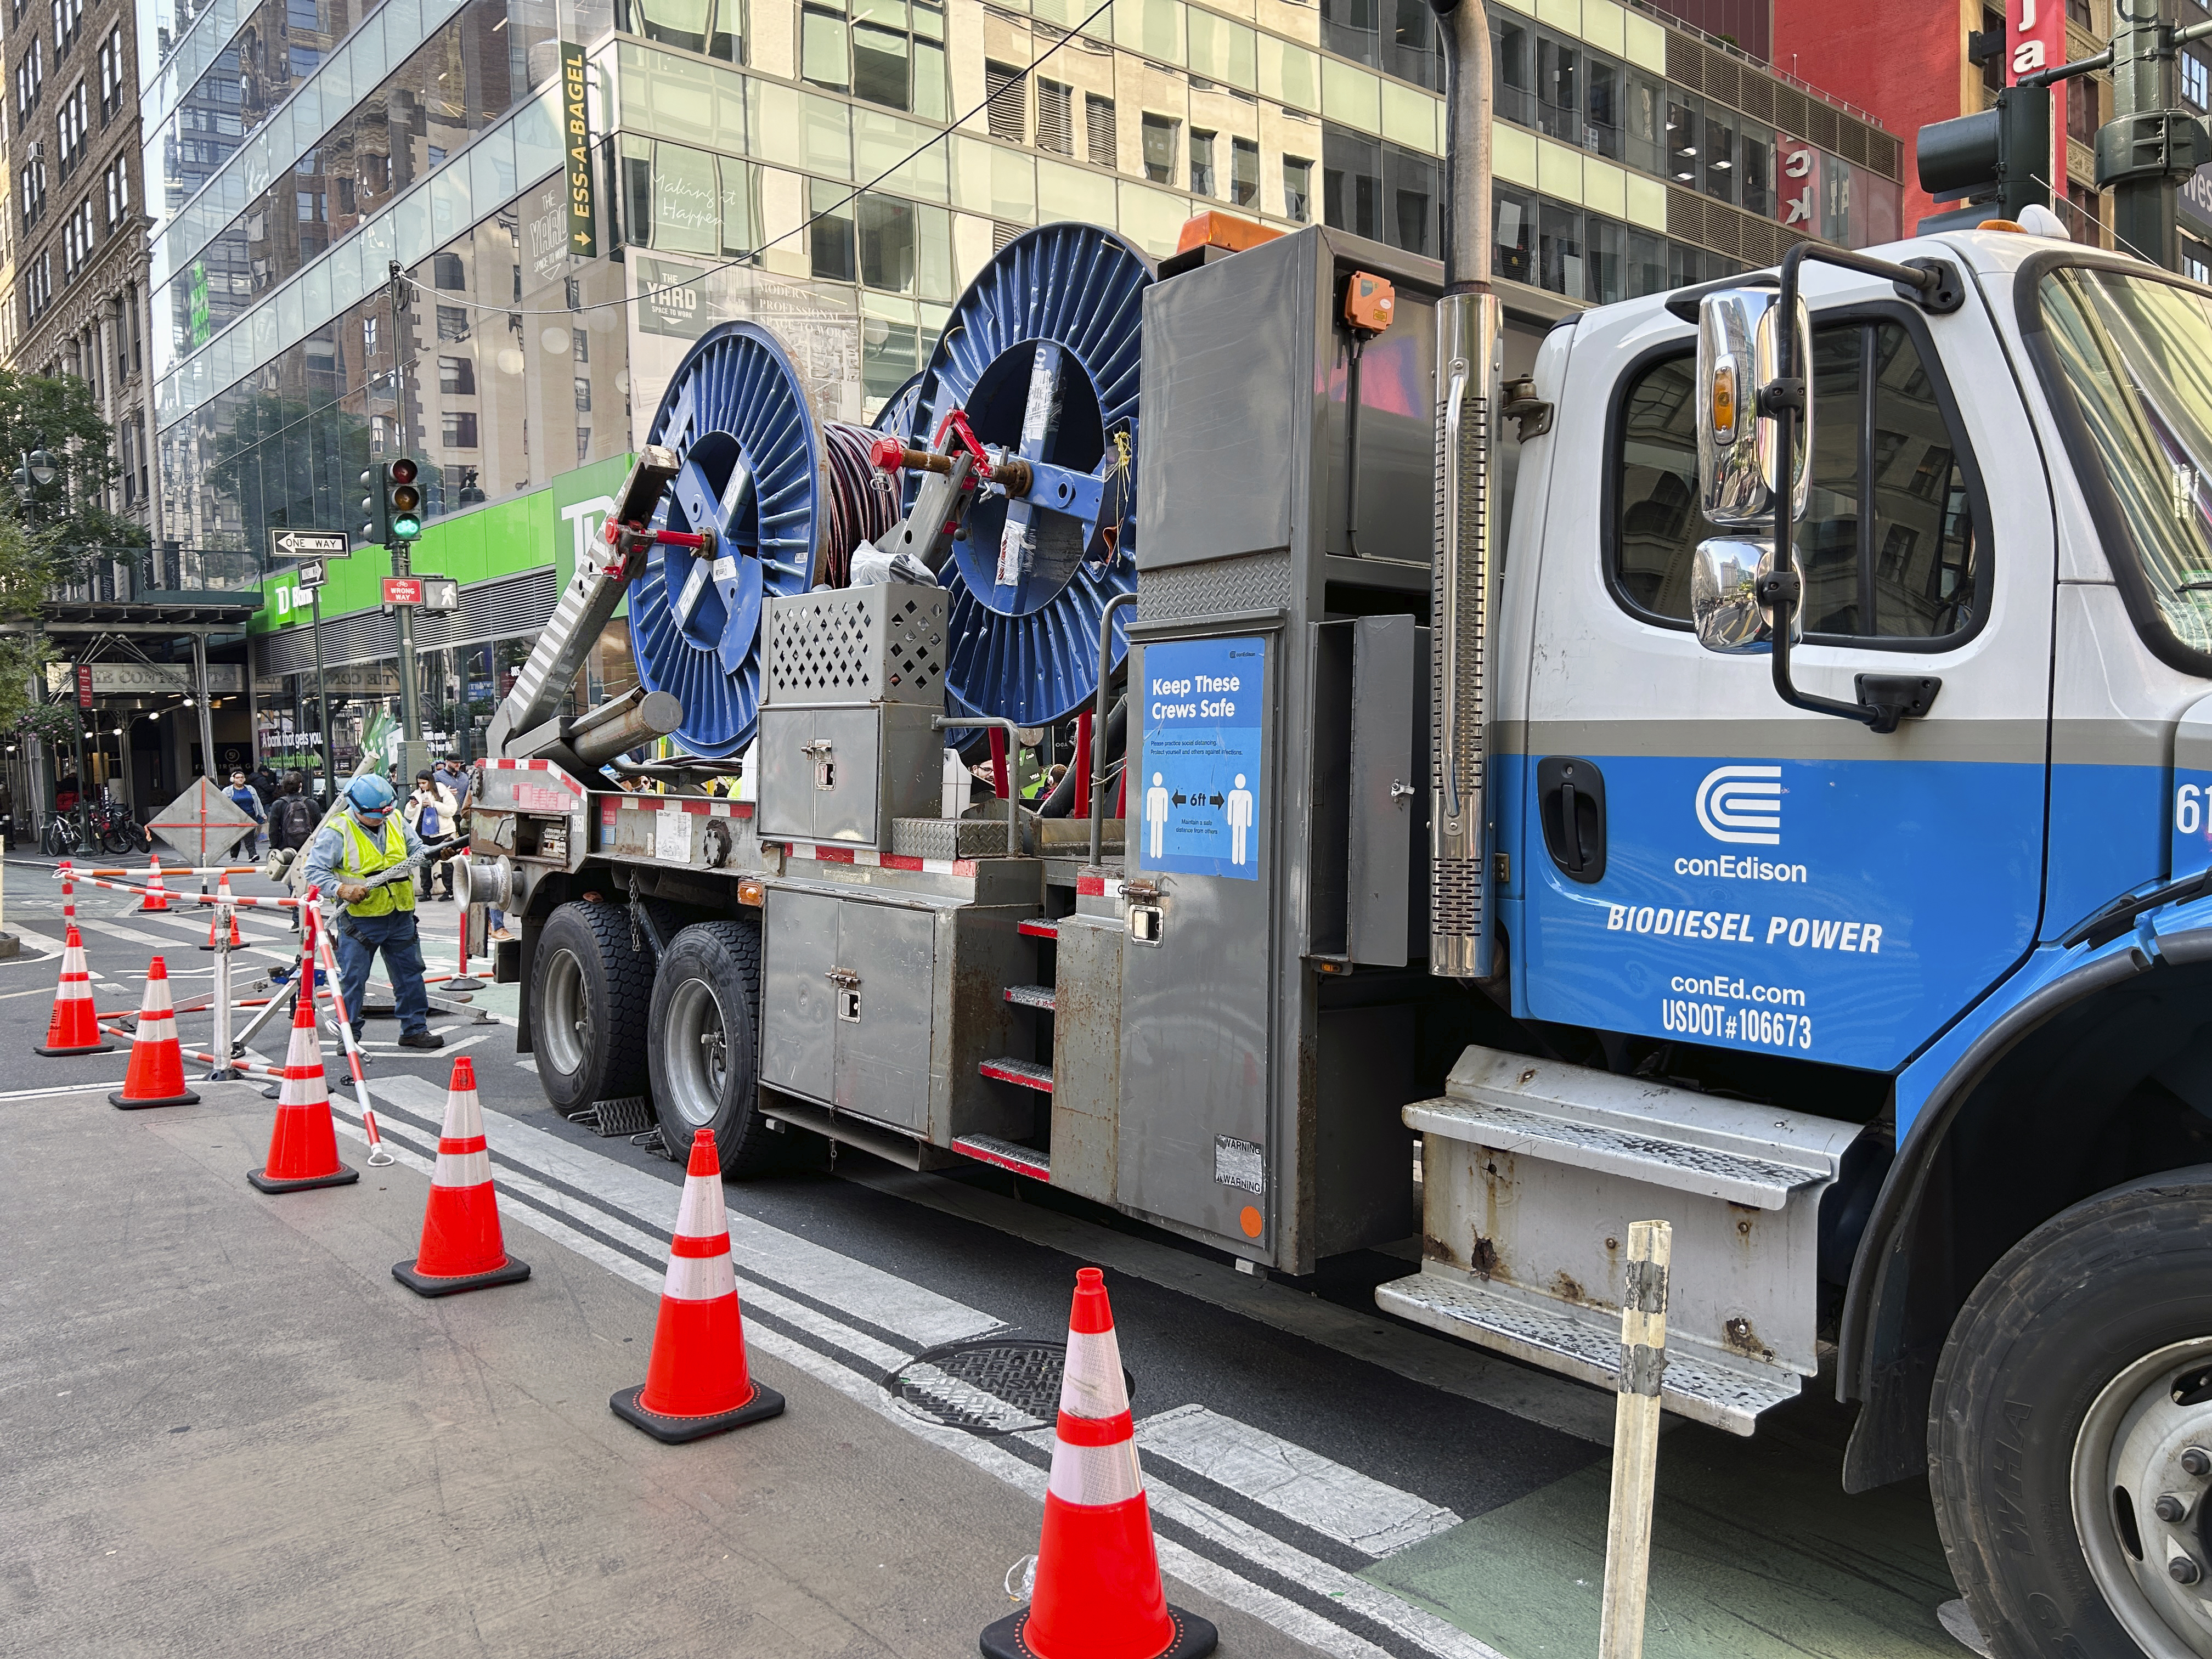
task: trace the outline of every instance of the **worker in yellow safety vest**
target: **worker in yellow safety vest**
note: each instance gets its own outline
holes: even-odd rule
[[[307,884],[341,902],[331,923],[344,1002],[357,1041],[362,1030],[362,1007],[371,964],[382,952],[402,1030],[399,1046],[416,1049],[442,1048],[443,1038],[428,1030],[428,1001],[416,917],[416,871],[429,850],[397,812],[395,792],[382,778],[368,774],[352,780],[342,794],[339,811],[317,832],[307,848]]]

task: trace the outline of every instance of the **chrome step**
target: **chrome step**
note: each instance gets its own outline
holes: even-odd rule
[[[1376,1304],[1387,1312],[1600,1387],[1616,1388],[1620,1344],[1620,1318],[1552,1301],[1540,1307],[1507,1291],[1425,1272],[1381,1285],[1376,1291]],[[1680,1415],[1743,1437],[1753,1433],[1759,1415],[1797,1396],[1802,1388],[1797,1376],[1761,1366],[1754,1372],[1712,1362],[1704,1353],[1670,1346],[1662,1385],[1662,1404]]]
[[[1056,940],[1058,923],[1056,920],[1046,918],[1024,920],[1018,926],[1018,932],[1022,936]]]
[[[1011,1004],[1049,1012],[1055,1008],[1055,992],[1054,987],[1042,985],[1021,985],[1005,988],[1005,1000]]]
[[[1030,1061],[1009,1058],[997,1058],[979,1061],[979,1073],[985,1077],[1049,1093],[1053,1092],[1054,1080],[1051,1066]]]
[[[1049,1182],[1050,1176],[1049,1154],[996,1136],[983,1134],[972,1134],[954,1139],[951,1149],[969,1157],[1024,1176]]]

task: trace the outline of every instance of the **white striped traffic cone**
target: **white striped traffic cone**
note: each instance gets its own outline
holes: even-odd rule
[[[314,1023],[312,991],[304,986],[295,994],[295,1010],[278,1108],[264,1166],[248,1172],[247,1179],[258,1190],[272,1194],[357,1182],[360,1173],[339,1162],[319,1038]]]
[[[127,1109],[198,1103],[201,1097],[185,1086],[182,1054],[163,957],[157,956],[151,960],[124,1088],[109,1095],[112,1104]]]
[[[625,1420],[665,1443],[682,1443],[782,1413],[784,1397],[750,1378],[715,1145],[710,1130],[695,1133],[645,1384],[612,1395],[610,1407]]]
[[[151,858],[150,878],[139,909],[140,914],[167,913],[170,908],[158,854]]]
[[[242,948],[242,939],[238,927],[236,909],[228,903],[234,896],[228,886],[227,873],[219,878],[216,897],[221,902],[214,907],[208,942],[199,947],[204,951],[213,951],[218,949],[223,927],[227,920],[228,930],[228,948],[234,951]]]
[[[393,1265],[393,1276],[422,1296],[433,1297],[526,1280],[531,1274],[530,1265],[506,1254],[471,1060],[465,1054],[455,1060],[416,1260]]]
[[[1197,1659],[1215,1650],[1218,1635],[1211,1622],[1166,1605],[1110,1308],[1100,1269],[1079,1269],[1033,1594],[1028,1607],[986,1628],[979,1641],[988,1659]]]
[[[115,1045],[104,1042],[94,1012],[87,958],[77,927],[73,921],[67,926],[62,968],[46,1043],[34,1048],[34,1053],[49,1057],[70,1057],[112,1052]]]

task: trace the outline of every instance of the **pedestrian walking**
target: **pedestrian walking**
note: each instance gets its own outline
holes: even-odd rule
[[[230,787],[228,793],[231,800],[252,819],[252,828],[240,837],[238,845],[251,856],[259,856],[259,845],[267,818],[267,811],[261,793],[253,787],[243,769],[234,769],[230,775]]]
[[[453,872],[445,853],[455,844],[459,805],[451,791],[440,785],[429,769],[417,774],[415,790],[404,809],[407,823],[428,851],[428,858],[418,869],[416,879],[418,897],[451,902],[453,896]],[[433,894],[434,878],[442,875],[445,891],[441,894]]]
[[[341,906],[332,922],[343,995],[357,1040],[361,1033],[362,999],[373,961],[380,951],[392,987],[395,1009],[402,1026],[399,1046],[420,1049],[441,1048],[444,1040],[428,1029],[428,1002],[416,921],[414,874],[427,851],[397,810],[398,803],[391,786],[373,775],[355,778],[341,793],[338,813],[315,834],[306,854],[307,883],[335,897]]]

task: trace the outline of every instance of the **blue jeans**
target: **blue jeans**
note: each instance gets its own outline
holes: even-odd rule
[[[380,950],[393,990],[395,1007],[404,1035],[428,1031],[428,1002],[415,913],[409,911],[363,918],[346,913],[334,927],[342,993],[357,1040],[363,1026],[360,1010],[373,960]]]

